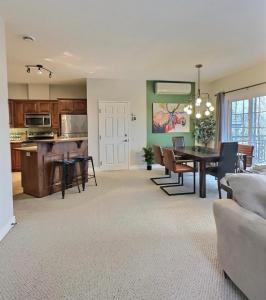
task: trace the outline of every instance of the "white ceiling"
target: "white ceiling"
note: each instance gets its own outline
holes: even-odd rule
[[[54,71],[55,75],[51,83],[88,77],[97,78],[125,78],[183,80],[196,80],[195,63],[203,63],[202,78],[206,81],[211,81],[233,72],[246,68],[266,59],[266,1],[262,0],[154,0],[55,0],[29,0],[25,1],[17,0],[0,0],[0,15],[6,20],[8,65],[8,77],[10,82],[49,82],[48,76],[33,74],[28,75],[25,71],[24,64],[42,64]],[[32,35],[37,38],[34,43],[23,41],[20,37],[24,34]]]

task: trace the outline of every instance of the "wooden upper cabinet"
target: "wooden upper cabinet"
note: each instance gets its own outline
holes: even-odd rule
[[[71,100],[63,100],[63,99],[58,101],[58,105],[59,113],[72,113],[74,108],[73,105],[73,101]]]
[[[59,109],[59,114],[66,113],[79,113],[83,114],[87,113],[87,103],[86,99],[58,99]]]
[[[13,123],[15,128],[25,127],[24,126],[24,102],[22,101],[14,101],[13,104]]]
[[[9,107],[9,123],[10,127],[13,127],[14,125],[14,117],[13,119],[14,110],[13,106],[14,104],[12,100],[10,100],[8,101]]]
[[[74,112],[81,113],[87,113],[87,101],[85,100],[73,100],[73,108]]]
[[[51,102],[49,101],[40,101],[39,100],[37,109],[38,113],[51,113]]]
[[[24,102],[24,113],[38,113],[38,102],[36,101],[30,100],[32,101],[28,101]]]
[[[56,101],[57,102],[52,102],[51,105],[51,110],[52,124],[52,128],[59,128],[59,115],[58,106],[58,102]]]
[[[24,114],[35,114],[50,113],[52,120],[52,128],[59,128],[59,114],[87,114],[87,103],[86,99],[58,99],[58,101],[44,100],[9,100],[9,117],[10,127],[20,128],[24,128]]]

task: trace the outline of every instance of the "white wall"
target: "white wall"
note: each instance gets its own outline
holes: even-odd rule
[[[50,99],[50,88],[48,84],[29,84],[28,87],[28,99],[33,100],[43,100]]]
[[[146,80],[129,80],[107,79],[88,79],[87,82],[88,127],[88,135],[89,151],[90,155],[93,155],[95,161],[99,166],[99,162],[98,119],[98,101],[128,101],[130,106],[129,108],[130,112],[136,115],[137,120],[132,123],[131,118],[129,122],[130,134],[130,145],[131,149],[130,154],[130,167],[143,164],[142,151],[142,147],[146,145],[147,137],[146,110]]]
[[[213,95],[218,92],[232,90],[266,81],[266,62],[255,65],[250,68],[244,70],[227,76],[212,82],[210,84]],[[257,87],[251,88],[247,91],[246,89],[238,92],[233,95],[228,94],[227,97],[231,98],[232,96],[241,97],[246,97],[253,96],[266,95],[266,84]]]
[[[14,99],[27,100],[28,98],[28,85],[26,84],[17,84],[9,83],[8,86],[8,98],[10,99]]]
[[[11,227],[11,223],[15,221],[13,214],[12,184],[11,171],[11,159],[9,137],[8,103],[7,73],[6,62],[6,51],[5,38],[4,23],[0,17],[0,132],[0,159],[1,163],[0,174],[0,240],[4,237]]]
[[[50,85],[50,99],[55,100],[58,98],[63,98],[86,99],[87,95],[86,85]]]
[[[29,84],[8,83],[8,98],[11,99],[25,100],[29,99],[36,100],[55,100],[58,98],[62,98],[85,99],[87,95],[86,94],[86,85],[80,85],[62,84],[58,85],[54,84],[55,85],[41,84]]]

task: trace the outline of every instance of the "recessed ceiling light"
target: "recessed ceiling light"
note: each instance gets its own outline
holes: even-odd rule
[[[49,62],[53,62],[53,59],[49,58],[47,58],[43,59]]]
[[[29,35],[25,35],[21,38],[25,41],[27,41],[34,42],[36,40],[35,37]]]

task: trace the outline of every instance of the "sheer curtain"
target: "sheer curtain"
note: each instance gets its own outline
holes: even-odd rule
[[[228,141],[228,125],[227,121],[228,113],[228,102],[225,97],[225,93],[220,91],[217,95],[216,102],[216,131],[215,148],[218,148],[220,143]]]

